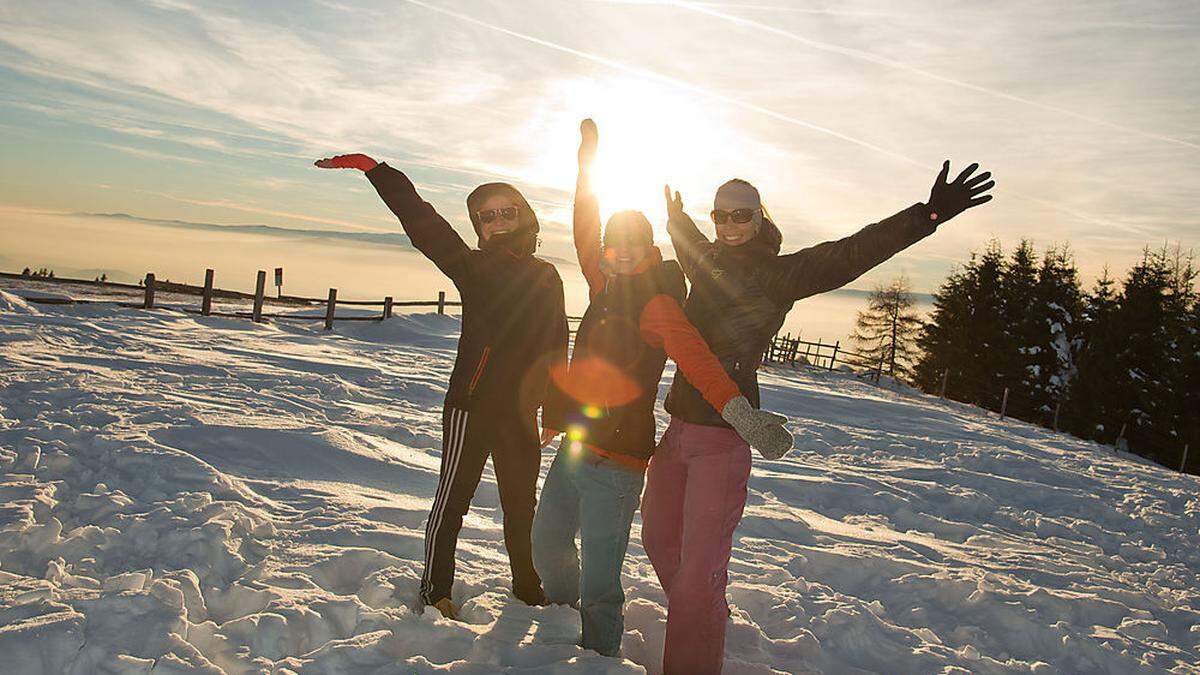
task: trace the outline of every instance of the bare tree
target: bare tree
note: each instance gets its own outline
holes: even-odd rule
[[[858,345],[858,349],[876,367],[879,374],[885,373],[894,378],[908,377],[918,352],[917,339],[923,322],[914,309],[915,305],[908,279],[902,275],[887,286],[878,285],[869,297],[867,310],[858,312],[856,325],[851,337]]]

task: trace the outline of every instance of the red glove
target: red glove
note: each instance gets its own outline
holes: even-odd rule
[[[374,169],[379,163],[365,154],[350,154],[340,155],[330,158],[321,159],[315,162],[315,166],[321,168],[344,169],[357,169],[364,172]]]

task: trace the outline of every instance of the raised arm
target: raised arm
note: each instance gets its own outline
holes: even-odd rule
[[[455,281],[465,272],[470,249],[448,222],[437,213],[433,206],[421,198],[412,183],[406,175],[384,163],[377,163],[367,155],[353,154],[318,160],[315,165],[322,168],[349,168],[363,171],[387,206],[396,216],[413,245],[434,263],[442,272]]]
[[[678,191],[673,193],[667,184],[664,188],[668,214],[668,231],[674,250],[686,276],[691,279],[696,268],[702,264],[710,248],[712,243],[699,229],[691,218],[684,212],[681,197]]]
[[[578,153],[578,173],[573,215],[573,226],[574,242],[578,260],[589,288],[589,297],[593,298],[604,290],[605,278],[600,268],[601,248],[601,226],[598,200],[592,188],[591,179],[592,166],[598,143],[598,131],[594,122],[589,118],[580,123],[581,141]]]
[[[946,182],[950,164],[947,160],[936,180],[928,202],[915,204],[900,212],[863,228],[855,234],[836,241],[826,242],[780,258],[777,275],[770,285],[788,300],[796,300],[844,286],[894,255],[934,232],[938,226],[969,208],[985,203],[993,197],[984,193],[994,185],[989,172],[970,177],[979,164],[971,164],[952,182]]]

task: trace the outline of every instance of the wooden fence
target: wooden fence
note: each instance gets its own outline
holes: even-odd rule
[[[204,315],[248,318],[257,322],[269,320],[296,321],[323,321],[326,329],[331,330],[335,321],[380,321],[393,317],[393,309],[397,307],[436,307],[439,314],[444,314],[446,307],[461,306],[461,301],[446,299],[446,291],[439,291],[437,300],[419,301],[395,301],[391,295],[379,300],[337,300],[337,289],[331,288],[325,299],[280,295],[269,299],[271,303],[307,307],[325,306],[324,316],[308,316],[264,312],[264,306],[268,299],[265,294],[266,270],[257,271],[254,294],[214,288],[215,271],[206,268],[204,286],[159,281],[153,273],[148,273],[141,285],[92,280],[31,276],[9,273],[0,273],[1,278],[69,285],[84,285],[94,288],[115,289],[141,292],[141,302],[117,302],[122,306],[149,309],[156,307],[158,293],[169,293],[200,296],[199,308],[173,308],[189,313]],[[337,305],[350,306],[372,306],[382,308],[378,316],[337,316],[336,311]],[[218,311],[213,309],[213,299],[252,301],[251,311]],[[30,298],[35,302],[45,304],[68,304],[96,302],[87,300],[51,298]]]
[[[794,338],[789,333],[782,336],[777,335],[772,339],[764,353],[763,361],[767,363],[777,363],[795,366],[797,362],[832,371],[836,368],[840,357],[841,363],[862,369],[878,370],[883,364],[874,362],[865,355],[840,347],[840,340],[830,343],[823,342],[820,338],[815,342],[801,340],[798,336]]]
[[[180,311],[207,316],[220,316],[252,319],[256,322],[274,321],[323,321],[325,330],[331,330],[336,321],[381,321],[392,318],[394,307],[437,307],[437,314],[444,314],[447,307],[461,307],[461,301],[447,299],[445,291],[439,291],[437,300],[395,301],[392,295],[379,300],[338,300],[337,288],[330,288],[326,298],[313,298],[280,294],[269,298],[265,295],[267,274],[265,270],[257,271],[254,294],[214,287],[215,270],[206,268],[204,285],[200,286],[158,280],[154,273],[148,273],[140,285],[114,282],[54,277],[31,276],[0,272],[0,278],[70,285],[84,285],[94,288],[109,288],[139,292],[142,296],[141,302],[116,302],[119,306],[149,309],[158,308],[157,297],[158,293],[169,293],[200,296],[199,308],[171,307]],[[321,317],[264,312],[264,307],[268,299],[271,303],[307,307],[324,307],[326,312]],[[222,312],[213,309],[213,298],[229,300],[250,300],[253,308],[249,311]],[[380,307],[380,314],[373,316],[337,316],[337,306]],[[29,298],[34,302],[44,304],[85,304],[103,301],[51,298]],[[580,321],[580,317],[567,317],[572,323]]]

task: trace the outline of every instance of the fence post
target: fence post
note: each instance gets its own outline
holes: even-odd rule
[[[393,312],[393,296],[386,296],[384,302],[383,319],[387,319],[392,318]]]
[[[445,314],[445,291],[439,291],[438,304],[438,314]]]
[[[325,321],[324,326],[325,330],[332,330],[333,326],[336,304],[337,290],[334,288],[330,288],[328,294]]]
[[[1006,415],[1006,409],[1009,396],[1009,389],[1007,386],[1004,390],[1002,404],[1000,414],[1000,418],[1004,419]]]
[[[144,283],[144,300],[143,309],[150,309],[154,307],[155,299],[155,285],[156,281],[154,273],[147,273]]]
[[[211,314],[212,297],[214,278],[214,269],[206,269],[202,300],[201,314],[207,316]]]
[[[830,371],[834,370],[837,355],[840,345],[840,340],[836,340],[830,362],[829,369]]]
[[[1186,462],[1189,448],[1189,444],[1185,444],[1183,451],[1182,457],[1179,470],[1181,472],[1185,472]]]
[[[939,392],[939,398],[945,399],[945,395],[947,384],[949,371],[946,369],[943,374]]]
[[[1061,398],[1057,403],[1054,411],[1053,424],[1053,429],[1056,433],[1059,428],[1059,423],[1060,411],[1062,402]]]
[[[266,272],[262,270],[257,271],[256,287],[252,318],[254,322],[261,322],[264,299],[266,276]]]

